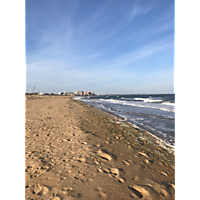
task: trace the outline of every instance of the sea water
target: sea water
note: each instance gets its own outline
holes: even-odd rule
[[[122,117],[124,120],[133,124],[142,130],[146,130],[147,131],[171,145],[175,145],[175,94],[140,94],[136,95],[131,94],[129,95],[107,95],[89,96],[77,97],[75,98],[95,107],[96,107]]]

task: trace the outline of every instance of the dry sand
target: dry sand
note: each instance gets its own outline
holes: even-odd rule
[[[175,184],[174,175],[175,171],[174,162],[174,155],[168,152],[165,148],[158,145],[153,137],[132,127],[107,113],[78,101],[73,100],[68,97],[52,96],[26,96],[26,117],[25,150],[25,199],[59,200],[78,199],[96,200],[101,199],[144,199],[142,200],[171,199],[175,199]]]

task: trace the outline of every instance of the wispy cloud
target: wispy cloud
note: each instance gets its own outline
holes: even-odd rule
[[[128,1],[130,0],[84,1],[77,0],[71,1],[42,1],[37,4],[33,0],[28,1],[26,42],[27,56],[27,79],[29,84],[36,82],[40,85],[44,84],[46,88],[50,84],[52,88],[53,83],[61,88],[65,85],[69,85],[73,88],[79,85],[86,87],[94,86],[98,88],[102,85],[115,86],[132,84],[133,82],[127,80],[133,77],[136,81],[138,76],[145,72],[147,65],[152,71],[156,71],[155,62],[159,65],[160,61],[158,55],[160,55],[164,58],[163,63],[169,63],[168,60],[174,60],[169,52],[173,50],[173,19],[169,17],[173,9],[172,4],[164,0],[162,6],[159,1],[155,0],[144,1],[140,0]],[[164,64],[166,68],[172,69],[174,67]],[[165,10],[166,5],[171,9]]]
[[[44,62],[38,62],[36,63],[32,63],[27,65],[27,67],[28,67],[41,66],[39,65],[44,64]]]
[[[125,4],[126,6],[124,10],[125,10],[124,12],[132,19],[137,16],[140,15],[145,14],[150,11],[153,7],[152,1],[145,2],[145,3],[139,0],[135,0],[137,1],[132,1],[131,4]]]
[[[138,49],[137,50],[124,55],[117,59],[115,62],[118,63],[118,66],[125,66],[125,65],[141,59],[143,59],[147,57],[151,56],[159,52],[159,53],[168,48],[173,46],[173,41],[168,42],[159,44],[153,43],[142,47]]]

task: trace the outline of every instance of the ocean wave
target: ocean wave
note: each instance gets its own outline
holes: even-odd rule
[[[101,109],[118,116],[121,117],[120,121],[126,121],[131,124],[138,127],[139,129],[147,131],[156,137],[160,138],[168,143],[173,143],[174,139],[174,121],[175,103],[171,103],[175,100],[167,98],[161,97],[153,97],[147,96],[147,98],[128,98],[122,97],[117,99],[113,99],[116,97],[111,97],[112,99],[105,98],[99,97],[102,99],[96,98],[92,98],[90,99],[82,97],[78,98],[88,104]]]
[[[167,102],[162,102],[162,104],[167,105],[175,106],[175,103]]]
[[[79,100],[83,100],[84,97],[75,97],[71,99]]]
[[[132,101],[130,100],[135,100],[135,98],[128,98],[122,97],[121,99],[127,100]]]
[[[96,102],[98,101],[99,103],[107,102],[105,103],[117,104],[133,106],[139,107],[143,107],[150,108],[159,109],[164,111],[175,112],[175,106],[170,104],[169,103],[165,105],[166,104],[161,104],[146,102],[129,101],[125,101],[113,99],[99,99],[99,101],[97,99]]]
[[[159,99],[145,98],[134,98],[134,100],[139,100],[144,102],[153,103],[159,102],[163,102],[164,100]]]

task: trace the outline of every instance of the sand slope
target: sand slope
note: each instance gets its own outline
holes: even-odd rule
[[[163,199],[174,199],[175,190],[174,175],[174,155],[169,153],[164,149],[141,137],[141,133],[137,130],[124,126],[108,114],[80,102],[73,100],[68,97],[58,97],[54,96],[42,97],[33,97],[27,96],[26,107],[25,160],[25,191],[26,199],[51,199],[57,200],[80,199],[144,199],[148,200]]]

